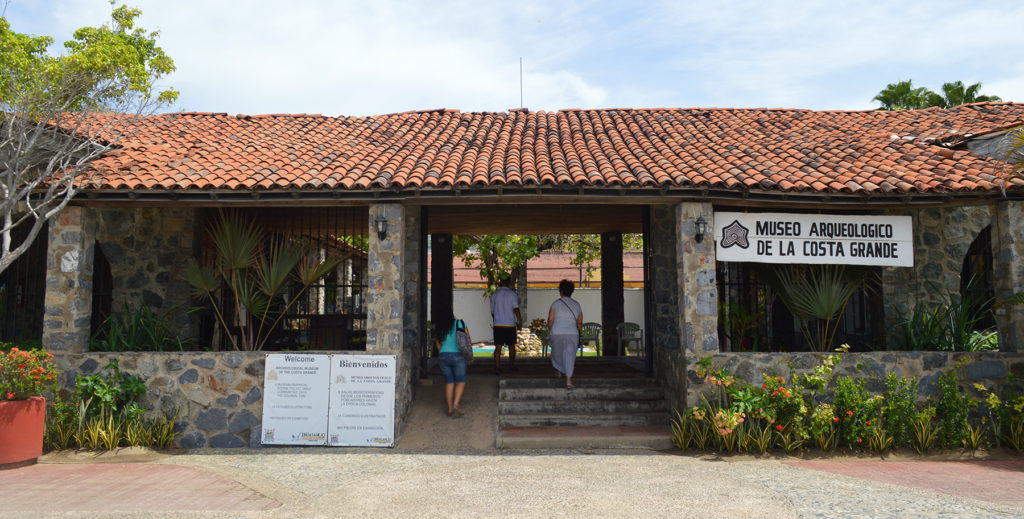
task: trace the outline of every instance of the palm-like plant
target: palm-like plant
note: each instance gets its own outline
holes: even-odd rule
[[[260,350],[284,316],[312,284],[335,268],[339,262],[332,258],[321,258],[317,250],[295,241],[276,236],[268,238],[263,230],[252,221],[245,222],[238,214],[222,213],[209,232],[217,254],[212,268],[191,262],[183,276],[196,294],[209,300],[219,322],[236,350]],[[230,308],[222,308],[216,296],[223,287],[227,292]],[[274,312],[272,302],[280,297],[285,304],[282,310]],[[232,332],[228,319],[239,324],[240,334],[237,338]],[[299,287],[289,300],[287,293],[293,282]]]
[[[936,100],[941,103],[941,97],[925,87],[915,87],[911,80],[889,84],[871,100],[881,102],[881,110],[894,110],[919,109],[931,106],[936,106]]]
[[[793,315],[800,319],[801,330],[812,349],[822,352],[829,351],[837,332],[841,317],[851,297],[863,284],[870,269],[851,266],[837,265],[805,265],[787,264],[759,269],[760,278],[775,291]]]
[[[965,86],[962,81],[956,81],[942,84],[942,89],[943,93],[941,106],[947,108],[977,102],[994,102],[1001,101],[1001,97],[986,95],[978,95],[982,84],[980,82]]]

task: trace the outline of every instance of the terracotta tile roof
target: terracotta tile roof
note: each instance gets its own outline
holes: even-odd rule
[[[229,116],[225,114],[183,113],[148,116],[138,123],[140,130],[93,164],[97,173],[88,184],[95,189],[164,190],[409,190],[439,188],[570,186],[596,187],[745,189],[754,191],[880,194],[986,192],[1002,188],[1002,163],[959,149],[943,147],[962,142],[968,136],[988,133],[1024,123],[1024,103],[980,103],[943,110],[895,111],[815,111],[788,109],[632,109],[564,110],[556,112],[461,113],[453,110],[433,110],[368,117],[327,117],[312,115]],[[1010,188],[1024,187],[1024,182],[1014,180]]]

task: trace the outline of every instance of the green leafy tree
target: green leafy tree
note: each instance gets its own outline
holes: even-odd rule
[[[596,234],[569,234],[565,235],[504,235],[456,236],[453,241],[454,254],[462,259],[465,264],[479,269],[481,278],[487,280],[489,292],[496,287],[498,276],[505,274],[510,274],[513,287],[518,285],[518,272],[529,260],[538,256],[545,250],[558,250],[572,254],[570,264],[585,268],[588,276],[596,269],[595,263],[600,257],[600,236]],[[642,234],[623,234],[623,250],[640,250],[643,246]]]
[[[0,235],[0,273],[29,248],[46,223],[65,207],[87,178],[89,162],[115,146],[129,134],[137,116],[176,99],[177,91],[157,88],[157,81],[175,70],[173,62],[156,43],[157,34],[134,26],[140,10],[112,4],[111,21],[100,27],[85,27],[78,29],[59,55],[49,52],[53,37],[22,34],[12,30],[7,19],[0,16],[0,197],[3,219]],[[14,230],[24,225],[28,230],[21,241],[16,241]]]
[[[980,82],[965,86],[962,81],[956,81],[942,84],[942,104],[936,106],[950,107],[979,102],[997,102],[1002,100],[1000,97],[992,95],[978,95],[982,85]]]
[[[941,95],[925,87],[915,87],[910,79],[891,84],[877,94],[872,100],[881,103],[880,109],[887,110],[921,109],[932,107],[948,108],[965,104],[980,102],[992,102],[1001,101],[1000,97],[992,95],[978,95],[983,83],[975,83],[967,86],[961,81],[943,83]]]
[[[882,110],[894,110],[919,109],[938,105],[941,101],[941,96],[925,87],[915,87],[910,79],[889,84],[871,100],[880,102]]]

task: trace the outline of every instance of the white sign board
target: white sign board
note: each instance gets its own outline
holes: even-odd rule
[[[330,357],[325,355],[287,353],[289,354],[267,354],[265,364],[265,382],[263,403],[262,444],[305,445],[324,445],[327,439],[328,419],[328,402],[330,374]]]
[[[333,446],[372,446],[387,447],[394,445],[394,419],[396,372],[397,361],[395,355],[350,355],[338,354],[331,357],[329,428],[329,444]]]
[[[717,260],[736,262],[830,264],[913,267],[912,220],[910,216],[840,215],[772,213],[750,213],[716,212],[714,216],[714,232]]]

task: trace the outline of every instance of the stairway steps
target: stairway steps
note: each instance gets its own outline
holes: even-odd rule
[[[524,399],[520,400],[514,400],[498,401],[499,414],[556,413],[613,413],[636,412],[667,412],[667,405],[663,399],[627,400],[606,400],[598,399],[576,400],[565,400],[557,399],[543,400]]]
[[[664,412],[638,413],[535,413],[499,415],[499,426],[573,426],[588,427],[668,425],[668,414]]]
[[[496,443],[498,448],[505,449],[644,449],[667,450],[673,448],[671,427],[657,426],[643,426],[641,427],[506,427],[501,430]]]
[[[672,435],[667,407],[662,389],[653,379],[633,377],[609,377],[575,378],[576,389],[568,390],[564,387],[564,380],[553,377],[535,378],[502,378],[499,383],[499,406],[497,447],[502,448],[646,448],[664,449],[671,448]]]

